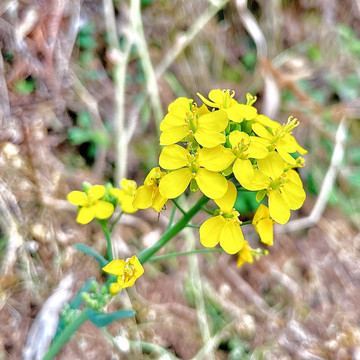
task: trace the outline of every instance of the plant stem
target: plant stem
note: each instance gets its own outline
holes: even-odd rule
[[[124,212],[122,210],[119,215],[116,218],[112,224],[109,231],[111,235],[112,231],[113,233],[114,228],[120,219]]]
[[[174,257],[180,256],[197,255],[195,254],[205,253],[220,252],[224,252],[224,250],[219,248],[216,248],[212,249],[199,249],[190,251],[180,252],[170,253],[165,255],[155,256],[148,259],[148,262],[150,262],[162,260]]]
[[[240,226],[252,224],[252,220],[244,222],[243,222],[240,224]]]
[[[202,208],[202,206],[206,204],[209,200],[204,194],[195,205],[187,212],[184,215],[177,223],[166,231],[154,245],[146,249],[140,251],[137,256],[139,260],[142,264],[149,260],[150,257],[154,254],[183,229],[186,227],[189,222]]]
[[[177,208],[181,211],[184,216],[186,213],[186,211],[182,209],[182,208],[178,203],[176,199],[172,199],[172,201],[176,207]]]
[[[88,318],[88,313],[86,309],[65,328],[52,344],[49,350],[44,357],[43,360],[51,360],[58,352],[62,347],[70,338],[80,327]]]
[[[167,228],[168,229],[170,228],[173,222],[176,210],[176,206],[174,206],[172,210],[171,214]]]
[[[100,225],[105,235],[107,242],[107,250],[106,254],[105,259],[109,261],[109,262],[113,260],[112,244],[111,239],[111,233],[108,228],[108,222],[99,220],[98,222]]]

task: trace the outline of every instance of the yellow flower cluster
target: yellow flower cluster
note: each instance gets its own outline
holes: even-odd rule
[[[305,195],[300,178],[294,168],[303,166],[305,161],[299,156],[296,160],[291,154],[298,153],[303,155],[306,151],[296,142],[291,130],[299,125],[298,120],[290,118],[283,126],[263,115],[259,114],[253,104],[257,98],[247,94],[247,104],[240,104],[234,98],[234,91],[215,89],[208,94],[209,99],[198,94],[204,104],[200,107],[191,99],[180,97],[168,106],[168,112],[160,125],[160,145],[164,146],[160,155],[159,164],[163,171],[158,168],[152,170],[142,186],[136,192],[134,205],[139,208],[153,207],[156,211],[160,211],[166,200],[178,197],[190,186],[191,191],[201,190],[206,196],[214,200],[219,207],[217,215],[203,223],[200,229],[200,242],[207,247],[212,247],[218,244],[227,252],[231,254],[239,252],[245,244],[240,226],[239,213],[233,208],[238,194],[233,182],[238,183],[238,187],[257,192],[256,198],[260,202],[266,194],[269,199],[269,208],[261,204],[252,223],[264,243],[272,246],[272,222],[283,224],[289,220],[291,210],[298,209],[304,203]]]

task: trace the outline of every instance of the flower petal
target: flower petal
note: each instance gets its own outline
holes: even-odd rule
[[[185,137],[186,137],[188,130],[186,126],[185,125],[183,126],[179,126],[170,128],[163,131],[160,136],[160,145],[170,145],[180,141]]]
[[[105,195],[106,191],[105,186],[101,185],[94,185],[88,190],[89,194],[91,194],[93,200],[97,200],[101,198]]]
[[[225,225],[226,220],[220,215],[219,216],[213,217],[205,221],[200,227],[199,231],[201,244],[205,247],[211,247],[211,248],[215,246],[219,243],[220,239],[220,234],[224,225]]]
[[[269,153],[267,157],[263,159],[259,159],[257,162],[259,170],[260,170],[268,176],[272,178],[274,180],[281,176],[286,166],[280,155],[277,152],[273,151]]]
[[[206,196],[213,199],[217,199],[225,195],[226,191],[227,191],[228,185],[226,178],[222,175],[218,173],[207,170],[201,167],[197,172],[195,178],[200,189]]]
[[[79,206],[85,206],[87,203],[87,201],[85,193],[80,191],[75,190],[75,191],[70,192],[67,196],[67,200],[72,203]]]
[[[277,189],[272,191],[270,191],[268,195],[269,199],[269,208],[270,214],[273,219],[280,224],[284,224],[287,223],[290,217],[290,210],[285,200]]]
[[[159,190],[162,197],[169,199],[175,198],[181,195],[186,189],[191,179],[192,174],[188,168],[183,168],[169,173],[163,177],[160,181],[159,186]]]
[[[228,116],[230,120],[240,123],[244,120],[250,120],[254,119],[257,115],[257,110],[253,106],[242,104],[235,103],[233,102],[229,108],[227,110]]]
[[[123,275],[125,270],[125,261],[123,260],[116,259],[114,260],[113,260],[104,267],[102,269],[103,271],[114,275],[119,276]]]
[[[195,133],[195,138],[197,142],[201,145],[206,148],[211,148],[223,143],[226,141],[225,135],[219,132],[216,132],[206,131],[202,129],[198,129]]]
[[[162,168],[172,170],[181,168],[187,165],[189,152],[185,149],[178,145],[168,145],[170,146],[165,146],[162,151],[159,158],[159,163]]]
[[[306,194],[303,188],[294,183],[290,181],[286,183],[282,189],[281,189],[283,197],[285,200],[289,208],[293,210],[299,209],[303,204],[305,200],[306,196]]]
[[[266,146],[262,143],[256,140],[260,138],[255,137],[251,137],[251,142],[247,151],[246,150],[247,155],[251,158],[260,159],[267,157],[268,153],[268,150]]]
[[[135,195],[133,202],[133,206],[139,209],[146,209],[152,206],[153,198],[153,191],[152,189],[148,187],[143,185],[138,188]]]
[[[208,95],[209,99],[213,101],[215,104],[219,105],[223,103],[224,93],[225,92],[219,89],[213,89],[215,90],[211,90]]]
[[[159,188],[156,188],[154,197],[152,207],[155,211],[160,212],[163,208],[168,199],[161,196],[160,191],[159,193]]]
[[[272,139],[272,135],[266,130],[266,128],[261,125],[257,123],[253,123],[252,126],[252,130],[260,137],[270,140]]]
[[[274,245],[273,244],[273,221],[269,218],[265,219],[263,219],[259,221],[255,227],[255,229],[258,233],[262,242],[270,246]]]
[[[234,254],[240,251],[244,244],[244,237],[240,225],[236,222],[231,220],[227,220],[225,225],[222,230],[220,236],[220,246],[229,254]]]
[[[247,184],[251,183],[254,176],[254,170],[251,161],[249,160],[236,159],[236,160],[233,166],[233,171],[234,175],[239,182],[245,188]]]
[[[218,199],[214,200],[215,202],[219,207],[223,213],[227,214],[231,214],[237,197],[237,190],[235,186],[232,182],[228,180],[228,188],[224,196]]]
[[[257,123],[259,123],[265,127],[269,127],[273,129],[275,129],[281,127],[281,125],[277,122],[272,120],[266,116],[261,114],[254,119]]]
[[[219,107],[218,104],[215,103],[210,101],[204,97],[204,96],[199,93],[197,93],[198,97],[203,101],[203,103],[211,107]]]
[[[198,118],[198,130],[200,129],[207,130],[215,132],[219,132],[224,131],[228,124],[228,120],[227,113],[223,110],[219,110],[217,111],[210,112],[207,114],[203,115]]]
[[[76,221],[81,224],[83,225],[87,224],[93,220],[95,216],[95,210],[94,206],[88,206],[90,207],[85,206],[80,208],[78,214]]]
[[[244,132],[243,132],[236,130],[234,131],[232,131],[229,136],[229,140],[231,144],[233,147],[238,146],[242,141],[245,145],[246,144],[250,143],[250,139],[249,135]]]
[[[92,206],[95,208],[95,217],[99,219],[106,219],[110,217],[113,213],[114,211],[114,207],[111,203],[104,201],[97,201],[95,205]],[[137,211],[137,209],[133,209],[136,210],[134,211],[133,212]]]
[[[199,157],[198,158],[198,164],[208,170],[218,172],[223,170],[227,168],[233,161],[235,157],[230,149],[226,148],[221,145],[211,148],[204,148],[198,150]]]

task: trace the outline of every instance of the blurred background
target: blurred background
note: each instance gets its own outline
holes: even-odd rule
[[[133,287],[115,297],[108,309],[131,308],[137,311],[136,318],[113,323],[105,331],[87,322],[63,349],[57,359],[315,359],[360,359],[359,305],[360,289],[360,0],[201,0],[197,1],[131,0],[2,0],[0,4],[0,304],[0,359],[36,359],[63,305],[71,299],[87,278],[94,276],[102,282],[95,260],[76,251],[73,244],[80,242],[89,244],[102,254],[106,251],[104,237],[96,223],[84,226],[75,223],[76,209],[66,201],[67,192],[80,188],[83,181],[117,186],[122,177],[134,178],[140,186],[149,170],[159,163],[158,127],[171,101],[180,96],[192,98],[199,103],[196,92],[206,95],[215,88],[235,90],[237,100],[244,102],[247,91],[258,96],[257,110],[282,123],[292,114],[300,120],[300,126],[293,131],[298,142],[308,150],[305,168],[299,169],[308,196],[303,208],[293,213],[290,223],[277,229],[271,254],[241,268],[236,268],[236,256],[216,253],[154,262],[145,266],[145,274]],[[123,217],[114,234],[114,252],[117,257],[124,258],[154,243],[166,227],[171,211],[171,203],[159,216],[152,209]],[[187,229],[163,249],[163,253],[201,248],[197,232]],[[236,205],[243,219],[250,219],[257,206],[254,196],[245,194]],[[244,234],[254,248],[261,245],[251,226],[244,226]],[[192,223],[199,225],[207,216],[199,215]]]

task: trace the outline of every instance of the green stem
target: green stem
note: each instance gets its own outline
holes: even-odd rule
[[[82,312],[82,313],[67,326],[60,334],[52,344],[49,350],[44,357],[43,360],[51,360],[58,352],[62,347],[70,338],[80,327],[88,318],[88,313],[86,309]]]
[[[148,261],[149,262],[157,261],[166,259],[179,256],[185,256],[197,254],[202,253],[222,252],[224,252],[224,250],[219,248],[216,248],[212,249],[200,249],[189,251],[181,252],[171,253],[164,255],[157,256],[149,258]]]
[[[113,232],[114,228],[120,219],[124,212],[122,210],[120,213],[114,221],[110,228],[109,233],[110,231],[110,235]]]
[[[182,209],[182,208],[178,203],[176,199],[172,199],[172,201],[174,204],[182,213],[184,216],[186,213],[186,211]]]
[[[168,230],[171,226],[173,222],[176,210],[176,206],[174,206],[172,210],[171,215],[169,220],[169,224],[168,224],[167,228]]]
[[[186,227],[189,222],[202,208],[202,206],[206,204],[209,200],[204,194],[195,205],[187,212],[184,215],[177,223],[170,228],[166,230],[166,231],[156,243],[152,246],[146,249],[140,251],[137,256],[139,260],[142,264],[149,260],[149,258],[165,245],[169,241],[183,229]]]
[[[194,228],[198,229],[201,227],[197,225],[187,224],[186,227],[190,228]]]
[[[99,220],[98,222],[100,225],[105,235],[107,242],[107,250],[105,258],[109,261],[109,262],[113,260],[112,244],[111,239],[111,233],[108,228],[108,222]]]
[[[210,215],[214,216],[214,212],[206,208],[206,206],[203,206],[202,209],[203,211]]]
[[[249,221],[243,222],[242,222],[240,226],[252,224],[252,220]]]

